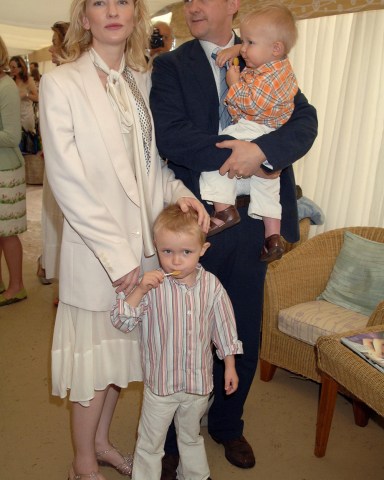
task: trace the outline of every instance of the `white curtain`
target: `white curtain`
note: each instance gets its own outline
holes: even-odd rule
[[[299,81],[300,88],[317,110],[319,123],[319,133],[314,145],[308,154],[294,165],[296,183],[302,187],[304,196],[310,198],[325,212],[325,225],[311,228],[310,236],[332,229],[347,226],[384,226],[384,143],[383,139],[384,121],[384,9],[353,14],[345,14],[298,21],[299,41],[289,56]]]

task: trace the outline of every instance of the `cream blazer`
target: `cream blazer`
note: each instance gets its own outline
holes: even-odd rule
[[[115,291],[111,283],[142,264],[143,254],[143,237],[150,241],[152,234],[149,228],[142,228],[139,194],[134,171],[134,150],[125,148],[120,125],[88,53],[84,53],[77,61],[63,65],[44,75],[40,83],[40,122],[48,181],[59,206],[65,216],[60,261],[60,301],[86,310],[99,311],[110,310],[115,300]],[[181,196],[194,196],[173,174],[159,157],[155,144],[155,134],[152,127],[152,139],[151,164],[148,181],[152,211],[146,206],[150,226],[165,204],[173,203]],[[150,79],[148,73],[134,73],[136,82],[148,106]],[[158,264],[153,254],[151,268]]]

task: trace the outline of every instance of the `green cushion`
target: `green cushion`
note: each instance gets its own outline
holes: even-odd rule
[[[384,300],[384,243],[376,242],[367,239],[347,231],[344,235],[344,242],[339,254],[327,285],[324,291],[318,298],[363,314],[369,316],[380,301]]]

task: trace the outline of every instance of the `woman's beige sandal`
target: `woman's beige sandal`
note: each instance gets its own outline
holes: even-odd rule
[[[69,473],[68,480],[86,480],[84,479],[93,480],[100,480],[101,478],[98,473],[99,472],[92,472],[88,474],[76,474],[73,468],[73,466],[72,465]]]
[[[100,466],[104,466],[111,467],[117,470],[120,474],[128,476],[132,476],[133,460],[133,456],[129,454],[125,456],[121,454],[121,452],[112,445],[112,448],[100,452],[96,452],[97,461]],[[116,465],[113,464],[107,460],[102,458],[112,451],[118,453],[121,457],[123,461]]]
[[[98,474],[99,473],[92,472],[89,474],[75,474],[75,476],[70,480],[82,480],[84,479],[97,480],[100,478]]]

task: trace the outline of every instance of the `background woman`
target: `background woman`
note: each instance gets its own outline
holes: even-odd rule
[[[62,57],[62,50],[65,37],[69,27],[69,22],[58,21],[50,28],[53,32],[52,41],[52,46],[48,49],[51,55],[51,62],[57,65],[60,65],[60,61],[59,58]]]
[[[38,260],[37,275],[42,284],[50,284],[52,279],[58,279],[59,273],[60,248],[62,235],[63,221],[63,215],[53,195],[46,178],[46,174],[44,174],[42,199],[42,254]],[[69,23],[58,21],[51,28],[53,32],[52,39],[52,44],[49,49],[52,63],[59,65],[59,57],[63,55],[62,49],[65,36],[69,27]],[[54,302],[56,306],[59,300],[56,298]]]
[[[130,474],[130,464],[109,442],[109,429],[120,388],[141,377],[138,339],[134,335],[125,335],[113,328],[110,319],[110,310],[118,291],[130,292],[137,283],[141,267],[147,269],[157,265],[151,230],[154,219],[166,203],[178,203],[184,211],[189,205],[198,211],[200,223],[207,232],[209,220],[203,207],[161,161],[155,146],[155,136],[148,104],[149,79],[144,54],[150,33],[148,13],[143,0],[106,0],[99,2],[91,0],[74,0],[71,7],[70,23],[60,67],[43,76],[40,84],[41,100],[41,126],[48,181],[65,218],[60,263],[60,299],[55,327],[52,352],[52,373],[53,393],[64,398],[69,388],[72,405],[72,429],[75,453],[70,479],[92,478],[100,480],[105,478],[98,470],[97,460],[106,462],[124,474]]]
[[[39,70],[36,68],[34,68],[30,70],[30,75],[33,79],[35,83],[38,92],[39,87],[39,84],[41,76]]]
[[[9,65],[12,78],[14,79],[18,88],[21,101],[21,127],[27,132],[35,133],[36,129],[36,122],[33,105],[33,102],[38,102],[39,98],[35,82],[31,76],[29,76],[27,67],[25,62],[21,56],[12,56]]]
[[[24,288],[22,276],[22,246],[18,235],[26,230],[27,226],[26,219],[26,192],[24,160],[18,147],[21,135],[20,113],[20,100],[17,88],[14,82],[4,71],[8,66],[8,53],[5,45],[0,36],[0,307],[26,299],[27,294]],[[3,252],[9,272],[9,285],[5,289],[1,269],[1,256]]]

